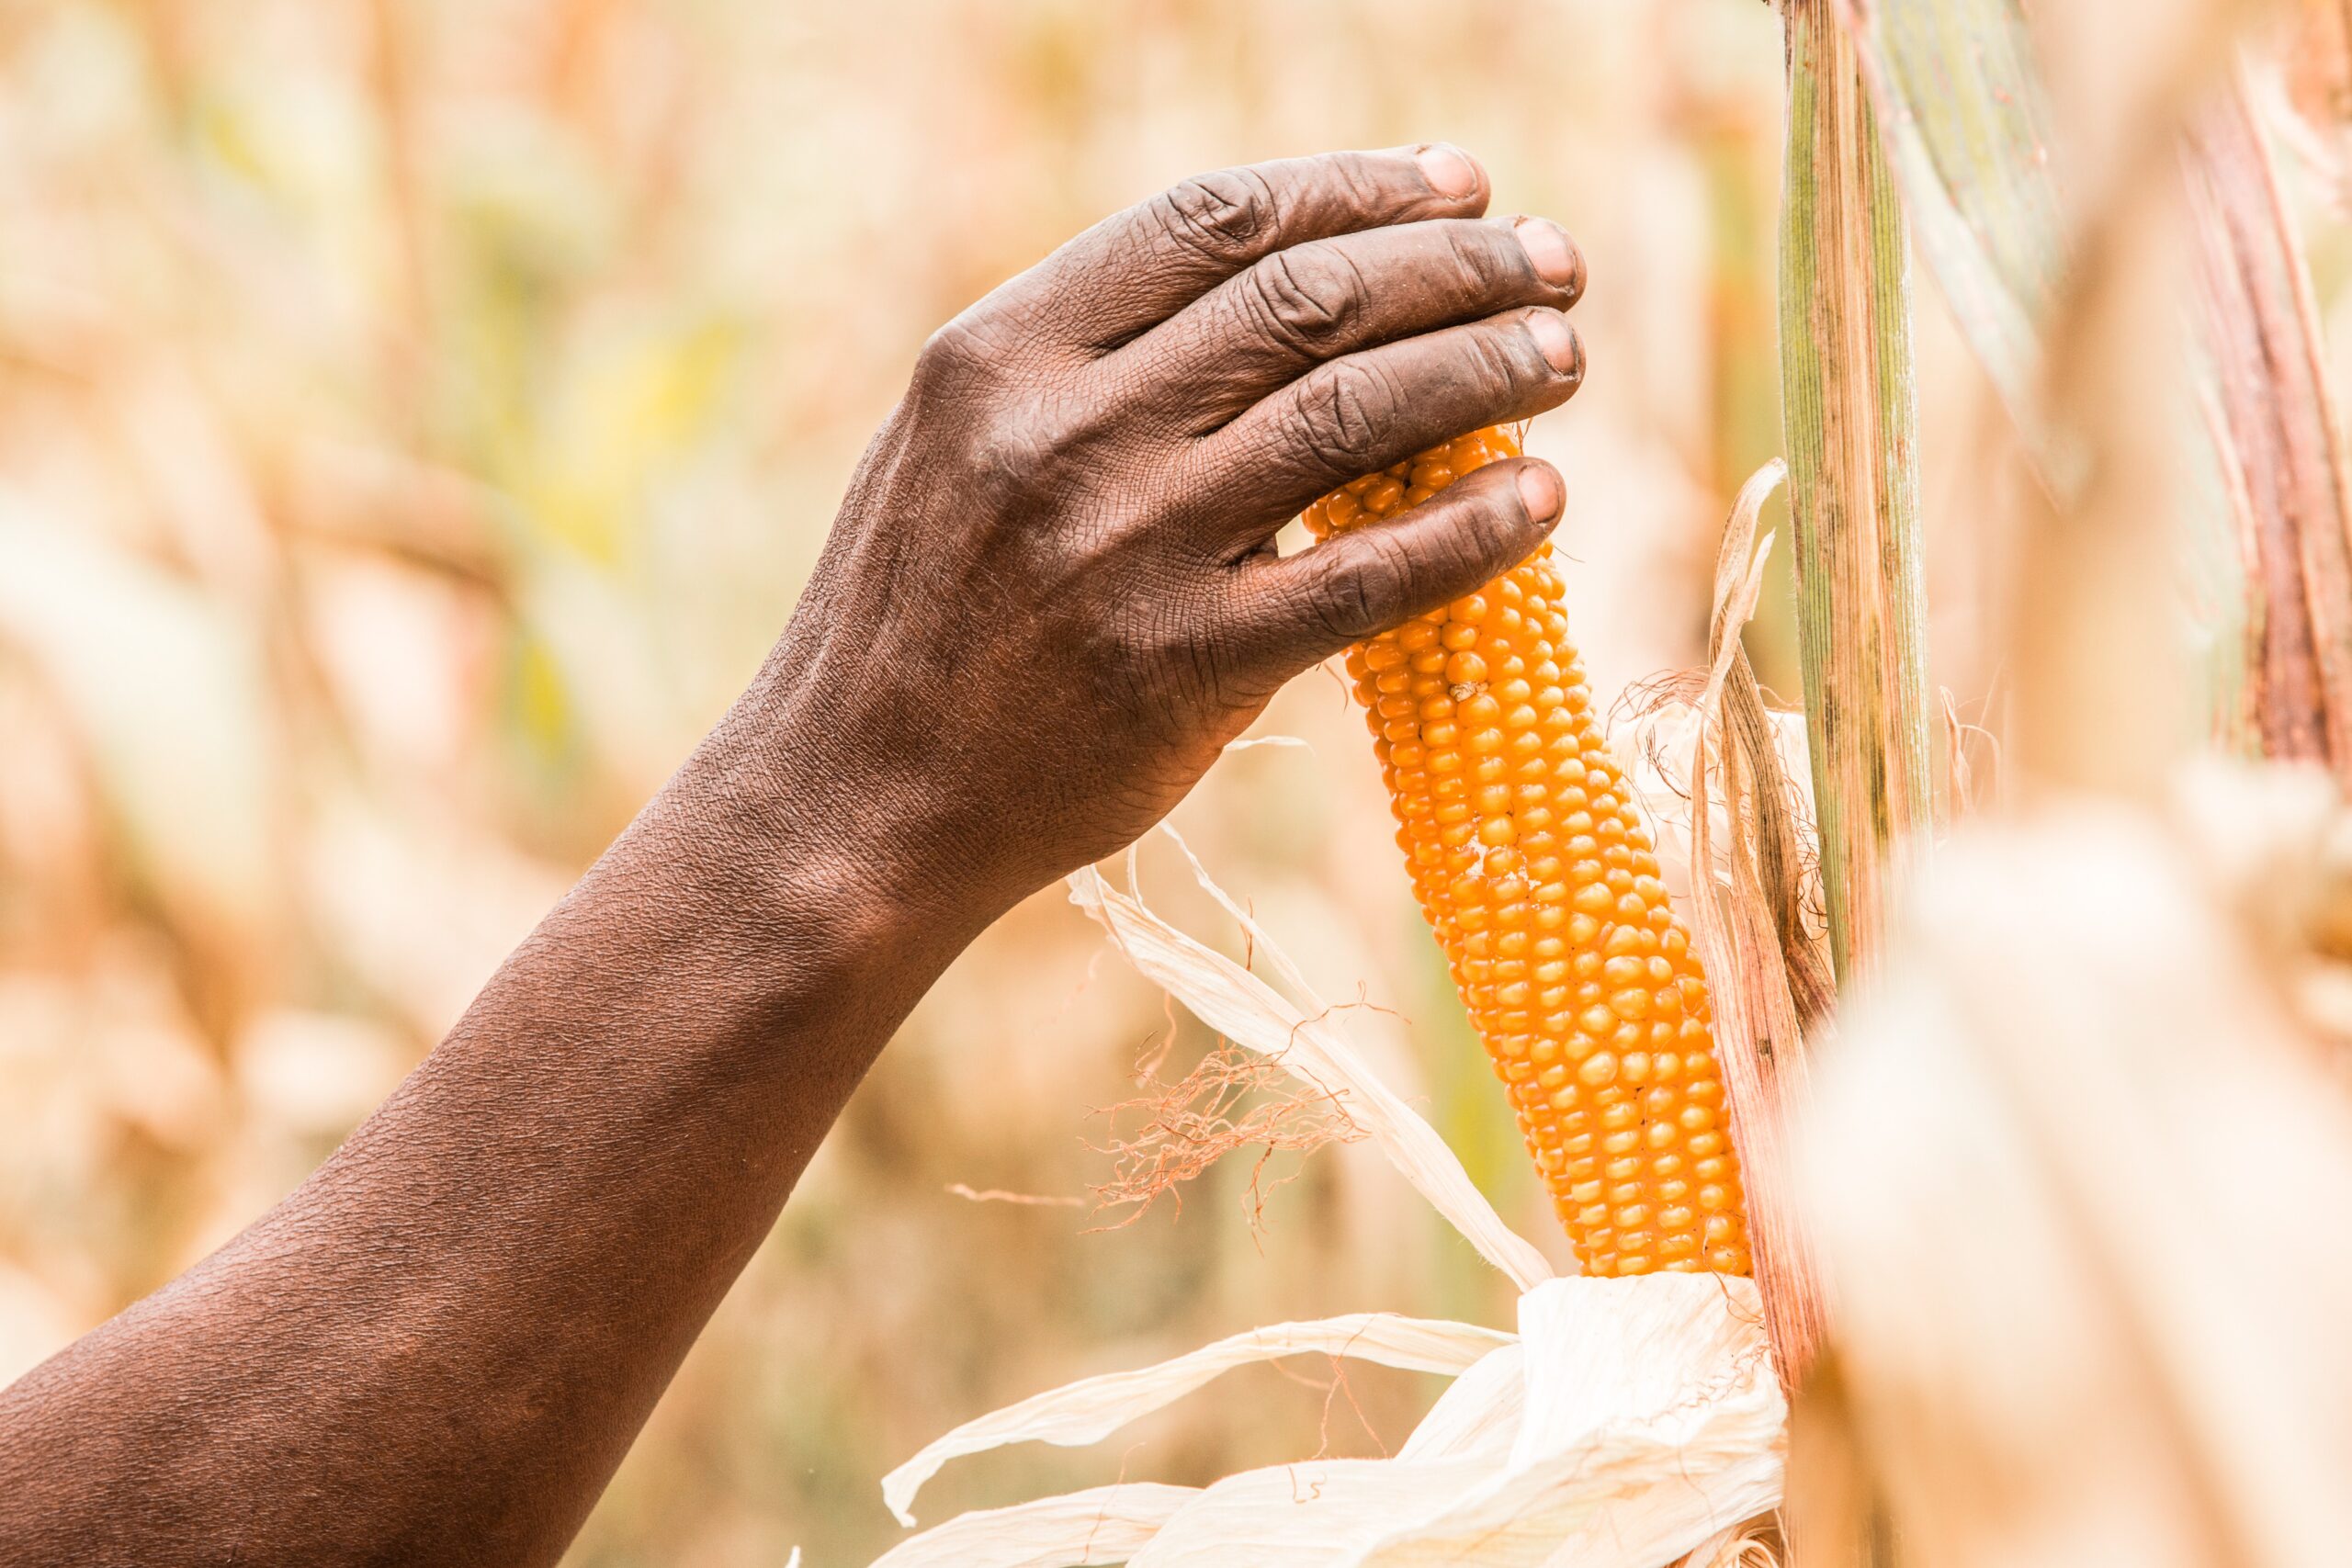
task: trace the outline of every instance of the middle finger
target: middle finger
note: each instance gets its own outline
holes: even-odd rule
[[[1577,300],[1585,279],[1582,257],[1562,228],[1545,219],[1523,218],[1513,220],[1441,220],[1390,226],[1288,247],[1255,264],[1109,357],[1101,367],[1115,385],[1169,402],[1161,416],[1176,434],[1204,435],[1321,363],[1387,343],[1527,305],[1565,308]]]
[[[1261,547],[1288,518],[1333,488],[1482,426],[1531,417],[1567,400],[1582,382],[1583,345],[1562,311],[1540,305],[1385,344],[1324,364],[1255,405],[1223,428],[1191,444],[1179,468],[1183,487],[1196,501],[1191,513],[1198,526],[1223,548],[1244,552]]]

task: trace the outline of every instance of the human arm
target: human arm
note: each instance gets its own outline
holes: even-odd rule
[[[1285,680],[1361,637],[1467,591],[1531,550],[1559,509],[1559,479],[1540,464],[1505,464],[1466,479],[1408,518],[1278,558],[1272,534],[1316,494],[1464,430],[1550,408],[1575,389],[1582,359],[1562,318],[1581,266],[1555,227],[1483,221],[1484,179],[1457,153],[1442,184],[1409,151],[1300,161],[1203,177],[1102,223],[941,329],[855,475],[819,568],[775,649],[727,718],[493,979],[418,1071],[302,1187],[220,1252],[0,1393],[0,1558],[11,1562],[548,1562],[558,1557],[869,1062],[942,967],[1001,911],[1057,875],[1118,848],[1167,812]]]

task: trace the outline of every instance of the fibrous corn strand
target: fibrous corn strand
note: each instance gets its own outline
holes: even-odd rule
[[[1670,908],[1650,838],[1603,739],[1562,608],[1563,583],[1548,545],[1486,588],[1351,649],[1347,665],[1373,730],[1414,887],[1584,1269],[1600,1276],[1673,1270],[1750,1271],[1743,1193],[1727,1131],[1706,986],[1685,928]],[[1311,507],[1305,521],[1316,536],[1395,515],[1478,467],[1520,454],[1513,433],[1493,426],[1350,484]]]

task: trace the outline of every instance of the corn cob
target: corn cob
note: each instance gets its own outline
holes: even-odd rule
[[[1605,1276],[1673,1269],[1749,1272],[1743,1195],[1727,1133],[1705,980],[1660,878],[1652,843],[1600,730],[1561,606],[1563,587],[1548,545],[1484,589],[1356,646],[1347,657],[1357,697],[1366,706],[1415,890],[1584,1269]],[[1521,452],[1513,432],[1492,426],[1345,486],[1309,509],[1305,521],[1315,536],[1393,516],[1473,469]]]

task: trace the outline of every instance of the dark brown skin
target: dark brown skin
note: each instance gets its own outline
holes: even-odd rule
[[[1466,156],[1442,146],[1274,163],[1199,177],[1094,227],[941,329],[856,473],[815,577],[758,679],[655,799],[499,972],[437,1050],[307,1183],[220,1252],[0,1393],[0,1561],[12,1564],[548,1563],[558,1559],[867,1066],[943,966],[1014,901],[1137,837],[1179,801],[1283,682],[1354,641],[1473,589],[1532,549],[1560,511],[1561,479],[1540,461],[1490,466],[1408,515],[1278,558],[1275,530],[1328,489],[1467,430],[1553,408],[1577,389],[1583,356],[1561,312],[1581,290],[1582,261],[1556,225],[1485,220],[1486,177]]]

